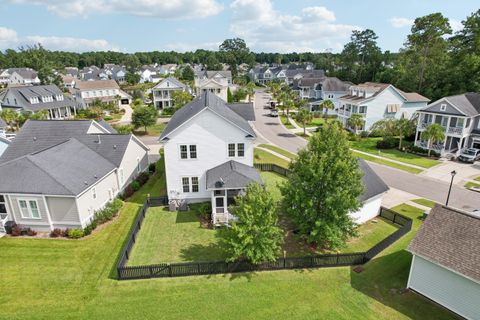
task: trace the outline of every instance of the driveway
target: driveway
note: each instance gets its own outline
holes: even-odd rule
[[[449,186],[449,180],[446,181],[445,176],[450,175],[451,167],[440,165],[436,176],[432,177],[427,175],[416,175],[393,168],[372,163],[369,163],[374,171],[391,187],[416,196],[420,198],[426,198],[441,203],[445,203]],[[256,91],[254,108],[256,117],[254,126],[259,136],[259,140],[269,142],[289,151],[295,153],[306,145],[307,141],[291,133],[280,123],[280,119],[268,117],[268,109],[263,109],[269,99],[268,95],[261,91]],[[457,186],[453,185],[449,205],[456,208],[470,211],[474,209],[480,208],[480,196],[476,193]],[[457,171],[463,173],[463,167]]]
[[[456,170],[456,174],[454,179],[454,183],[458,185],[464,185],[468,179],[472,180],[480,175],[480,162],[473,164],[462,163],[453,161],[445,161],[441,164],[433,167],[421,173],[421,175],[427,177],[432,178],[446,182],[450,183],[451,179],[451,172]]]
[[[131,123],[133,110],[130,105],[126,104],[121,106],[125,111],[118,123],[123,125]]]

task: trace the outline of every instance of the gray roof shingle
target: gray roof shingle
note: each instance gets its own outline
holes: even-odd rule
[[[420,229],[408,247],[408,251],[413,253],[474,280],[480,283],[480,218],[458,211],[437,204],[431,211]]]
[[[28,111],[36,112],[36,111],[54,108],[68,107],[72,107],[76,104],[73,100],[63,94],[63,92],[55,85],[43,85],[39,86],[32,86],[10,87],[6,90],[3,96],[6,96],[9,91],[15,98],[17,102],[14,106],[20,106],[24,109]],[[54,100],[49,102],[42,102],[41,97],[43,96],[53,96]],[[33,97],[39,97],[39,103],[31,104],[29,99]],[[63,96],[63,100],[59,101],[54,99],[58,95]],[[3,100],[2,105],[8,106],[10,105]]]
[[[385,183],[372,169],[366,162],[365,160],[361,159],[359,161],[359,169],[363,172],[362,181],[364,185],[365,189],[364,193],[360,197],[360,201],[365,201],[383,193],[388,192],[389,188]]]
[[[206,187],[210,189],[215,188],[245,188],[249,183],[256,182],[263,185],[261,177],[257,170],[253,167],[231,160],[224,163],[207,171],[206,176]]]
[[[436,110],[439,104],[445,99],[458,109],[462,113],[467,116],[476,116],[480,114],[480,93],[469,92],[463,94],[452,96],[448,96],[434,102],[430,104],[426,107],[420,111],[427,111]]]
[[[78,195],[107,174],[116,168],[112,163],[74,138],[72,138],[66,141],[47,149],[0,165],[0,175],[9,183],[0,183],[0,192],[11,193],[26,193],[60,195]]]
[[[1,117],[0,119],[0,128],[5,128],[7,126],[5,122]]]
[[[253,103],[231,103],[226,106],[239,115],[243,118],[248,121],[255,121],[255,115],[253,105]]]
[[[213,112],[224,118],[244,131],[250,136],[255,137],[255,133],[247,121],[242,117],[228,107],[225,101],[224,101],[213,93],[209,92],[203,92],[200,96],[195,99],[177,111],[175,113],[169,122],[167,126],[160,136],[160,140],[165,139],[168,135],[187,121],[205,109],[208,109]]]

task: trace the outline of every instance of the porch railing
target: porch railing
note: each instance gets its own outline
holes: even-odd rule
[[[462,135],[463,133],[463,127],[449,127],[447,130],[447,134],[449,134]]]

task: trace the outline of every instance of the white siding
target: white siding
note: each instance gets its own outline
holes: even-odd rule
[[[55,228],[62,228],[63,226],[76,227],[80,227],[80,221],[77,207],[76,202],[74,197],[53,197],[47,196],[46,199],[50,214],[52,223]]]
[[[361,224],[371,219],[372,219],[378,215],[380,210],[382,199],[383,194],[380,195],[372,198],[364,202],[362,207],[356,212],[350,213],[350,216],[356,223]]]
[[[468,319],[480,319],[480,284],[466,278],[418,256],[414,255],[412,263],[408,286],[410,288]]]
[[[77,198],[77,205],[80,218],[83,227],[85,227],[93,216],[94,212],[102,209],[107,202],[110,201],[110,195],[109,190],[112,188],[115,196],[118,192],[119,188],[118,187],[117,177],[115,172],[111,172],[111,173],[96,184],[90,188]],[[96,199],[93,198],[93,194],[92,189],[94,186],[96,189]]]
[[[137,168],[137,159],[141,160],[140,161],[141,171],[145,171],[148,167],[148,157],[147,150],[142,146],[133,138],[131,138],[124,155],[124,157],[120,165],[119,170],[120,172],[120,167],[123,171],[124,180],[123,184],[119,175],[118,179],[121,190],[133,179],[138,175]],[[147,158],[147,161],[144,159]]]
[[[168,195],[171,196],[171,191],[175,191],[180,192],[180,198],[195,199],[210,199],[211,192],[206,190],[206,171],[227,161],[233,160],[253,167],[253,139],[246,138],[246,133],[215,114],[207,109],[202,112],[193,118],[183,126],[169,136],[169,140],[164,144],[165,156],[165,161]],[[199,177],[199,192],[195,193],[182,193],[181,177],[193,177]],[[227,151],[228,143],[245,143],[245,156],[241,158],[235,157],[229,159]],[[197,145],[197,159],[189,159],[181,160],[180,157],[179,147],[181,144],[192,145]]]

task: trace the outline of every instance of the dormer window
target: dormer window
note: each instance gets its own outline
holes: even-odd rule
[[[38,97],[32,97],[31,99],[30,97],[30,102],[31,104],[35,104],[39,103],[39,101]]]
[[[440,111],[446,111],[446,109],[447,105],[445,104],[441,104],[440,107]]]
[[[56,95],[56,100],[59,101],[63,101],[63,95]]]

